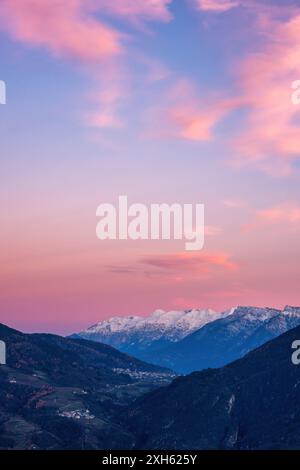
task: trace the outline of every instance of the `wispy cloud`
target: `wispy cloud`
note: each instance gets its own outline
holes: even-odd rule
[[[285,228],[289,226],[292,227],[300,227],[300,205],[293,201],[290,201],[275,205],[271,207],[257,211],[255,214],[253,222],[245,226],[244,225],[244,230],[249,231],[259,227],[263,227],[273,225],[281,225]]]
[[[206,225],[204,229],[205,235],[206,236],[216,236],[221,234],[222,232],[222,227],[210,225]]]
[[[147,0],[140,2],[129,0],[69,0],[64,2],[60,0],[2,0],[0,14],[0,29],[4,30],[14,39],[35,48],[45,49],[56,58],[75,62],[80,65],[83,71],[89,76],[94,87],[94,92],[90,94],[90,102],[92,109],[85,113],[84,120],[87,125],[98,128],[107,128],[120,127],[122,123],[120,111],[130,92],[130,82],[131,72],[128,66],[128,49],[133,40],[134,32],[124,32],[113,21],[116,17],[126,23],[139,24],[150,21],[168,22],[172,17],[168,8],[172,0]],[[143,62],[147,61],[148,65],[157,76],[159,67],[157,62],[143,56]],[[140,56],[136,53],[136,60],[140,61]]]
[[[223,268],[227,270],[233,270],[237,268],[237,264],[232,261],[229,254],[220,252],[208,253],[201,252],[199,253],[177,253],[165,255],[147,256],[140,260],[140,263],[148,265],[153,267],[171,271],[177,271],[185,273],[189,272],[192,274],[198,273],[199,274],[209,272],[212,268],[217,267]]]
[[[151,134],[159,138],[170,138],[194,141],[210,141],[214,136],[214,128],[222,119],[237,107],[239,99],[234,98],[226,99],[218,97],[207,96],[207,90],[199,90],[192,81],[186,78],[178,78],[168,90],[165,94],[159,105],[152,110],[151,121]],[[155,127],[153,130],[153,121]]]
[[[198,8],[199,9],[203,11],[206,11],[218,13],[222,13],[236,7],[240,5],[240,1],[230,0],[195,0]]]
[[[172,16],[168,7],[172,2],[172,0],[145,0],[141,1],[133,0],[94,0],[94,5],[103,13],[113,14],[122,18],[127,18],[135,22],[143,20],[152,20],[166,22],[171,20]]]
[[[207,253],[201,252],[197,253],[179,252],[180,253],[146,255],[129,265],[107,265],[105,268],[108,273],[130,276],[134,275],[138,277],[143,276],[150,280],[160,281],[170,283],[179,283],[191,280],[200,279],[205,280],[210,279],[213,275],[218,274],[222,275],[228,272],[234,272],[238,269],[239,265],[231,259],[230,254],[222,252],[211,252]]]
[[[253,29],[260,32],[260,37],[256,39],[251,53],[236,62],[234,67],[235,85],[235,99],[226,101],[221,97],[206,97],[205,103],[195,96],[186,100],[187,104],[175,104],[169,108],[169,118],[177,131],[177,135],[190,140],[209,140],[215,137],[214,130],[219,122],[233,111],[243,110],[245,118],[232,141],[232,154],[231,163],[237,167],[251,166],[275,176],[290,176],[293,172],[293,167],[300,155],[300,141],[299,108],[291,103],[291,83],[300,76],[299,50],[300,46],[300,10],[291,3],[278,5],[252,0],[232,1],[198,0],[198,7],[202,10],[219,12],[226,11],[238,5],[248,8],[256,22]]]
[[[283,176],[288,175],[292,172],[293,162],[299,158],[300,150],[300,127],[296,120],[299,115],[299,108],[291,103],[291,82],[300,75],[299,49],[300,45],[300,13],[292,8],[289,11],[289,19],[286,19],[286,9],[284,18],[280,19],[272,17],[272,8],[265,14],[261,15],[259,19],[261,28],[265,33],[266,41],[262,48],[256,53],[251,55],[240,64],[240,80],[244,95],[249,111],[245,128],[234,144],[236,152],[236,163],[240,165],[251,164],[271,174]]]
[[[1,5],[0,20],[1,28],[9,32],[12,37],[33,46],[37,46],[47,48],[56,56],[73,58],[82,61],[98,61],[103,58],[120,53],[122,49],[121,42],[121,34],[113,28],[91,15],[89,8],[85,7],[83,2],[78,0],[71,0],[67,2],[62,2],[58,0],[3,0]]]
[[[244,201],[240,199],[226,199],[222,201],[222,203],[223,205],[228,208],[237,209],[241,208],[245,206],[245,201]]]
[[[131,275],[136,273],[136,269],[134,267],[125,265],[106,265],[105,268],[106,272],[109,272],[115,274],[120,274]]]

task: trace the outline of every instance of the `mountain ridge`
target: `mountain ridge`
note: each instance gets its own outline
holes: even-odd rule
[[[292,352],[291,346],[293,341],[300,338],[300,327],[298,326],[252,351],[242,358],[220,369],[208,369],[175,379],[171,384],[138,398],[127,410],[123,419],[128,429],[135,437],[135,447],[140,449],[213,450],[241,450],[300,449],[300,366],[293,365],[291,360]]]
[[[153,352],[181,339],[192,332],[195,331],[207,323],[220,317],[227,313],[218,313],[210,309],[188,309],[190,310],[169,311],[157,310],[147,317],[136,316],[112,317],[106,320],[101,321],[81,332],[71,335],[74,339],[79,337],[112,345],[121,351],[131,354],[142,359],[144,350]]]
[[[224,312],[217,313],[210,310],[202,310],[198,309],[166,312],[159,310],[150,316],[145,318],[136,316],[128,317],[115,317],[102,321],[78,334],[73,337],[86,337],[91,340],[111,344],[118,349],[148,362],[170,368],[180,374],[184,374],[210,367],[220,367],[235,360],[269,340],[300,324],[300,307],[286,306],[283,310],[267,307],[238,306]]]
[[[171,372],[143,362],[120,352],[109,346],[90,341],[65,338],[49,334],[24,334],[0,324],[0,338],[6,342],[8,350],[8,364],[0,367],[0,449],[168,449],[172,450],[199,449],[251,450],[256,449],[300,449],[300,367],[292,364],[293,342],[300,339],[300,325],[250,352],[243,357],[221,368],[207,369],[177,378]],[[284,312],[289,321],[291,313],[298,321],[298,307]],[[268,312],[271,322],[278,319],[276,312]],[[248,316],[247,309],[238,313],[243,317]]]
[[[26,334],[0,324],[0,339],[6,342],[7,356],[7,365],[0,365],[0,449],[72,449],[131,448],[133,440],[132,436],[117,423],[117,417],[122,409],[137,397],[154,388],[170,382],[176,376],[171,371],[146,363],[120,352],[110,346],[85,340],[71,339],[49,334]]]
[[[209,323],[182,340],[157,352],[152,361],[157,364],[170,367],[180,373],[186,374],[198,370],[221,367],[236,360],[270,340],[295,327],[300,325],[300,307],[286,307],[282,310],[267,308],[241,306],[236,308],[232,314],[228,316]]]

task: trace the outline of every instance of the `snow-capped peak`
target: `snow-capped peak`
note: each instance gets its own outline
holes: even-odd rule
[[[111,317],[96,324],[84,330],[84,332],[91,333],[97,333],[106,331],[112,333],[121,332],[125,330],[129,330],[135,328],[142,319],[142,317],[136,316],[118,316],[114,317]]]
[[[282,312],[283,314],[287,315],[298,316],[296,317],[300,316],[300,307],[295,307],[287,305]]]
[[[201,328],[208,323],[230,314],[230,311],[223,314],[209,309],[204,310],[198,309],[165,311],[160,309],[154,311],[151,315],[146,317],[138,316],[116,316],[100,322],[72,336],[105,343],[115,347],[123,351],[139,357],[139,353],[151,347],[158,348],[180,340],[197,330]]]
[[[234,309],[233,314],[234,317],[247,319],[247,320],[252,321],[260,321],[260,322],[268,320],[276,316],[281,314],[281,311],[274,308],[264,308],[249,306],[238,306],[238,307]]]
[[[287,306],[283,311],[272,308],[265,308],[238,306],[221,313],[208,309],[171,310],[165,311],[160,309],[156,310],[150,315],[145,317],[132,315],[128,316],[116,316],[100,322],[73,336],[107,344],[136,357],[153,362],[158,353],[166,348],[172,347],[174,343],[179,341],[207,325],[218,320],[217,325],[206,331],[211,331],[220,328],[234,336],[237,332],[246,338],[263,325],[267,325],[268,334],[278,334],[298,325],[300,321],[300,308]]]
[[[149,317],[133,316],[120,316],[112,317],[107,320],[104,320],[86,329],[81,333],[91,334],[95,333],[100,334],[107,334],[133,331],[144,330],[149,328],[153,329],[164,330],[164,334],[169,330],[176,330],[180,337],[183,337],[193,331],[203,326],[207,323],[221,317],[222,313],[217,313],[211,309],[201,310],[197,309],[166,311],[159,309],[154,311]]]

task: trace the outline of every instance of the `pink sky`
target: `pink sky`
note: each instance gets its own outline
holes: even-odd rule
[[[222,310],[240,304],[282,307],[286,304],[300,304],[298,281],[300,273],[299,253],[300,211],[299,161],[300,151],[300,107],[291,103],[292,82],[300,79],[300,9],[294,1],[216,0],[165,0],[147,1],[69,0],[2,0],[0,12],[0,29],[2,49],[1,79],[6,81],[8,93],[7,105],[0,107],[1,175],[0,321],[23,330],[69,333],[112,315],[147,314],[158,308],[169,309],[198,307]],[[120,194],[127,194],[130,203],[206,203],[206,241],[203,251],[186,253],[181,241],[99,241],[96,237],[96,208],[102,202],[116,203]]]

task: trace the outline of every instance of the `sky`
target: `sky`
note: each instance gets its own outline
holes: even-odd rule
[[[300,4],[298,0],[70,0],[0,0],[0,79],[6,82],[7,104],[0,106],[0,199],[1,221],[0,248],[0,321],[23,331],[45,331],[67,334],[114,315],[147,315],[157,308],[168,310],[198,308],[224,310],[237,305],[273,306],[300,305],[299,283],[300,269],[300,106],[292,103],[292,83],[300,78]],[[203,251],[186,252],[182,240],[99,240],[96,236],[96,209],[100,203],[117,204],[119,195],[127,195],[129,203],[205,204],[205,243]]]

